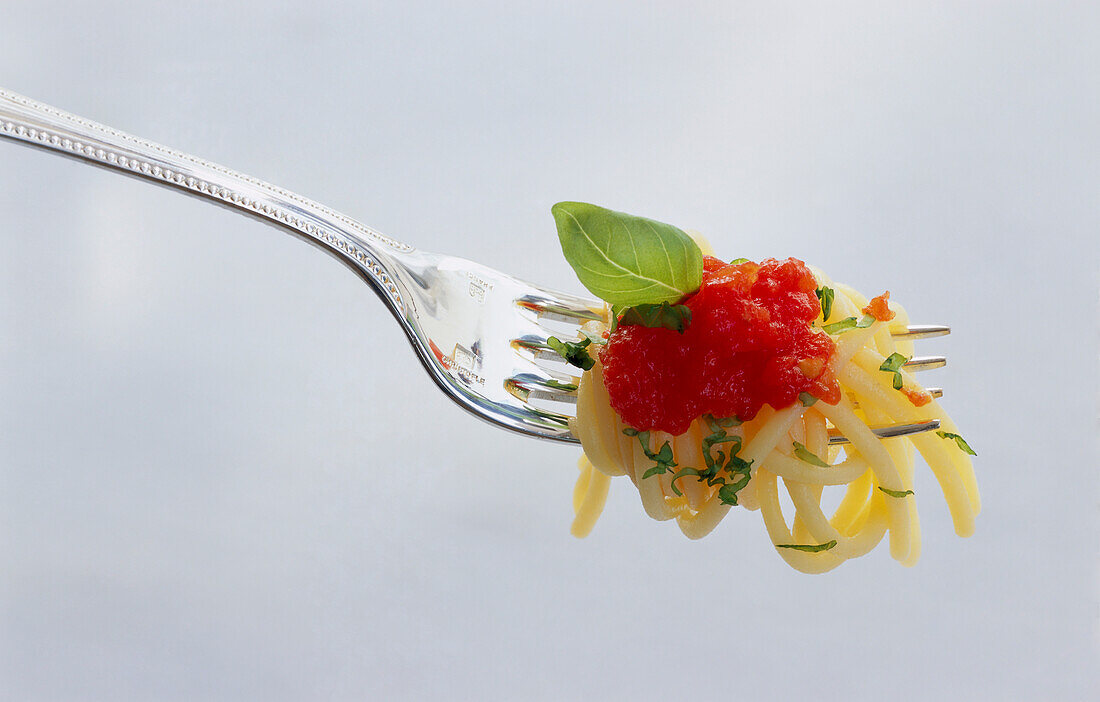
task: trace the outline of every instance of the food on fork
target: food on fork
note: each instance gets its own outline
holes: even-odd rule
[[[612,476],[625,475],[636,485],[645,511],[656,520],[675,519],[685,535],[697,539],[710,532],[734,505],[760,511],[775,549],[793,568],[810,573],[824,572],[872,550],[889,532],[890,554],[904,565],[914,565],[920,555],[920,533],[913,487],[914,451],[919,452],[938,479],[959,536],[970,536],[981,503],[969,456],[975,454],[933,397],[941,393],[921,387],[910,372],[913,333],[904,310],[885,293],[870,300],[796,259],[728,262],[709,255],[709,244],[673,226],[583,203],[561,202],[552,208],[564,254],[584,285],[608,304],[606,320],[586,323],[576,340],[547,339],[547,346],[582,371],[577,392],[577,416],[569,425],[584,450],[574,497],[574,535],[587,536],[602,511]],[[844,495],[830,518],[821,507],[826,486],[845,486]],[[780,480],[796,510],[790,524],[783,515],[779,494]],[[903,426],[892,439],[882,427]]]

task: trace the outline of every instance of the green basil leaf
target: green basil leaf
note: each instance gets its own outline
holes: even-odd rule
[[[653,476],[654,475],[663,474],[667,472],[667,467],[662,464],[658,464],[649,469],[643,474],[642,478],[643,480]]]
[[[895,352],[885,359],[883,363],[880,366],[878,370],[892,372],[897,372],[909,359],[903,355]]]
[[[936,434],[942,438],[954,440],[958,447],[966,453],[975,457],[977,454],[959,434],[943,431],[937,431]]]
[[[901,390],[904,383],[903,378],[900,372],[894,372],[892,380],[892,385],[893,389],[897,390]]]
[[[832,324],[825,324],[822,328],[827,334],[838,334],[853,328],[866,328],[871,326],[876,320],[872,315],[865,315],[857,321],[855,317],[849,317]]]
[[[656,455],[653,459],[661,463],[668,465],[675,465],[673,462],[673,455],[670,443],[666,440]]]
[[[581,329],[580,332],[589,342],[600,345],[606,345],[609,341],[601,335],[597,334]]]
[[[822,328],[827,334],[837,334],[852,328],[855,328],[857,321],[854,317],[848,317],[837,322],[830,324],[825,324]]]
[[[699,289],[702,273],[702,254],[698,246],[686,233],[674,226],[584,203],[574,202],[559,202],[552,209],[563,253],[584,286],[598,297],[612,304],[633,305],[675,302]]]
[[[831,540],[825,543],[816,545],[810,544],[777,544],[776,548],[784,548],[812,553],[830,550],[836,546],[838,542],[835,540]]]
[[[810,407],[819,399],[807,392],[799,392],[799,398],[800,402],[806,407]]]
[[[719,489],[718,496],[722,504],[737,506],[738,504],[737,494],[740,488],[733,484],[724,484]]]
[[[905,496],[915,494],[913,490],[898,491],[879,486],[878,489],[891,497],[898,498],[904,498]]]
[[[751,260],[747,258],[738,258],[731,261],[729,265],[738,265],[749,262]]]
[[[653,328],[664,328],[683,333],[691,322],[691,311],[686,305],[670,305],[667,301],[660,304],[646,304],[628,307],[619,319],[619,325],[638,325]]]
[[[801,460],[815,466],[830,468],[830,464],[824,461],[815,454],[810,451],[802,444],[798,442],[793,442],[795,456]]]
[[[670,486],[675,494],[682,497],[682,493],[676,485],[676,481],[684,477],[693,476],[698,477],[702,474],[697,469],[686,467],[676,472],[670,481]]]
[[[589,355],[585,349],[591,344],[590,339],[585,339],[580,342],[564,342],[556,337],[552,336],[547,339],[547,346],[558,354],[568,363],[583,370],[590,370],[594,365],[595,361]]]
[[[835,296],[835,291],[831,288],[824,286],[816,289],[816,294],[819,300],[821,308],[823,321],[827,321],[831,313],[833,303]]]

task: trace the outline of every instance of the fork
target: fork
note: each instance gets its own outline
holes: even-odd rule
[[[550,335],[575,336],[581,323],[608,319],[605,303],[543,288],[469,260],[416,250],[314,201],[246,175],[40,103],[0,88],[0,136],[183,192],[219,204],[279,227],[336,257],[369,284],[395,316],[420,361],[436,385],[459,406],[499,427],[538,438],[577,443],[569,427],[578,378],[545,343]],[[871,428],[882,438],[938,429],[938,420]],[[912,326],[896,335],[911,339],[945,335],[951,330],[944,326]],[[905,366],[912,371],[944,366],[944,357],[914,357]],[[832,435],[829,443],[845,443],[845,437]],[[930,390],[935,397],[943,394],[938,388]]]

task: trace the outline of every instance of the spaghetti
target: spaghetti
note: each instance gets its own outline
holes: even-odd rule
[[[629,426],[613,406],[600,353],[590,353],[596,364],[580,377],[576,418],[571,426],[584,449],[574,496],[573,534],[581,538],[590,532],[603,509],[612,477],[626,474],[638,490],[644,510],[654,520],[675,520],[685,535],[695,540],[711,532],[735,504],[761,513],[768,536],[783,560],[799,571],[819,574],[872,550],[888,535],[890,556],[907,566],[915,565],[921,550],[920,534],[913,483],[915,452],[920,454],[938,479],[958,536],[970,536],[981,503],[970,459],[952,420],[903,367],[904,358],[912,355],[912,343],[890,334],[904,330],[909,320],[903,308],[883,296],[870,300],[845,285],[832,282],[818,270],[810,269],[819,290],[829,290],[829,299],[810,326],[817,336],[833,329],[829,337],[835,345],[819,371],[840,389],[835,395],[800,393],[801,400],[778,408],[765,402],[747,421],[700,414],[678,433]],[[922,422],[938,418],[942,430],[881,440],[868,427],[881,424]],[[842,500],[829,517],[821,507],[826,486],[846,486]],[[584,330],[589,338],[609,335],[611,317],[605,322],[590,322]],[[789,495],[795,514],[788,521],[780,504],[780,486]],[[834,428],[850,441],[842,446],[829,445],[829,428]]]

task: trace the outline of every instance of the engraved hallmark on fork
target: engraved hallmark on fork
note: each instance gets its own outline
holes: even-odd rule
[[[435,357],[444,368],[468,385],[478,384],[482,386],[486,385],[486,379],[472,371],[477,357],[474,352],[456,343],[452,354],[446,356],[431,339],[429,341],[429,347]]]
[[[468,290],[470,297],[474,298],[478,303],[484,303],[486,291],[491,291],[495,286],[490,282],[473,273],[468,271],[467,274],[469,281],[469,285]]]

